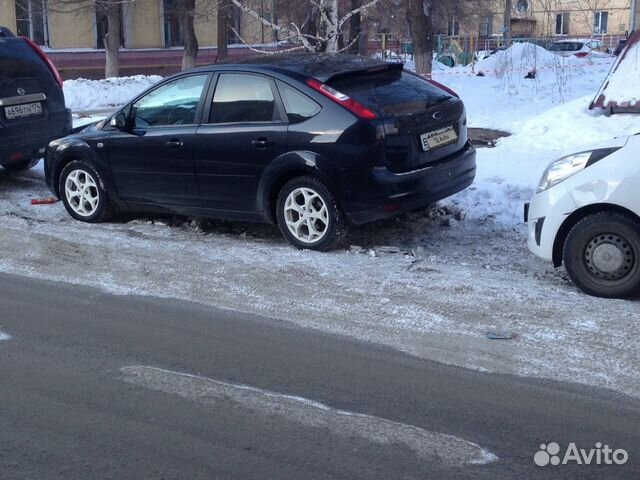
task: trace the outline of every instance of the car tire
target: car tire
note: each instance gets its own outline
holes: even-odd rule
[[[11,172],[16,172],[28,170],[34,167],[39,163],[40,159],[36,158],[37,159],[31,159],[13,163],[3,165],[3,168]]]
[[[298,249],[306,249],[320,251],[325,251],[337,248],[343,243],[348,232],[348,225],[335,197],[327,187],[317,178],[309,176],[301,176],[293,179],[286,183],[279,193],[276,208],[276,213],[278,225],[284,237]]]
[[[77,220],[90,223],[96,223],[108,220],[114,214],[114,209],[98,172],[87,162],[80,160],[75,160],[66,165],[61,172],[59,179],[59,193],[67,212]]]
[[[579,288],[590,295],[607,298],[625,298],[640,295],[640,223],[631,217],[621,213],[611,212],[602,212],[587,216],[576,224],[570,231],[564,243],[563,256],[565,267],[570,277]]]

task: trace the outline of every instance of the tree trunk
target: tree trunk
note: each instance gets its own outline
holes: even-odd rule
[[[326,17],[323,17],[324,29],[326,36],[326,43],[324,47],[324,51],[334,53],[339,50],[339,28],[338,24],[339,20],[338,15],[338,4],[337,0],[321,0],[320,5],[323,10],[324,10]]]
[[[411,37],[413,45],[416,68],[416,73],[430,76],[432,72],[432,65],[435,42],[434,43],[432,16],[433,11],[430,2],[426,3],[422,0],[408,0],[408,19]]]
[[[217,23],[217,61],[225,61],[228,57],[228,44],[229,22],[229,9],[230,7],[227,0],[218,0]]]
[[[121,1],[111,1],[106,4],[107,24],[107,33],[104,38],[106,62],[105,69],[105,78],[116,77],[119,75],[119,51],[121,44]]]
[[[511,23],[512,11],[512,0],[505,0],[504,21],[504,38],[505,46],[510,46],[512,41]]]
[[[369,39],[369,25],[367,21],[361,23],[361,33],[360,37],[358,41],[358,50],[357,52],[359,55],[366,56],[368,55]]]
[[[196,36],[194,23],[195,19],[195,4],[196,0],[182,0],[180,16],[180,20],[184,37],[184,48],[182,62],[182,70],[186,70],[195,67],[198,53],[198,41]]]
[[[361,14],[359,13],[352,16],[349,21],[350,25],[350,31],[349,40],[348,44],[351,44],[349,51],[351,53],[358,54],[360,51],[360,38],[362,34],[362,23]],[[351,10],[354,10],[358,8],[362,5],[362,0],[351,0]]]

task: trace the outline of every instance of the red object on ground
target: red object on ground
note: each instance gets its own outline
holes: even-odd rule
[[[31,201],[31,205],[44,205],[53,204],[59,201],[57,199],[53,197],[48,197],[50,198],[40,199],[32,199]]]

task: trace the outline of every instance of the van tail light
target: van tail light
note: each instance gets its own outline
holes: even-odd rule
[[[35,43],[27,37],[22,37],[31,47],[45,63],[53,75],[56,82],[62,89],[63,85],[63,80],[59,72],[53,63],[41,48]]]
[[[432,79],[426,79],[426,81],[439,88],[443,90],[453,96],[457,98],[460,98],[458,94],[453,90],[445,85]]]
[[[355,100],[323,83],[311,78],[307,80],[307,84],[313,89],[329,98],[342,106],[360,118],[368,120],[374,120],[379,117],[374,112]]]

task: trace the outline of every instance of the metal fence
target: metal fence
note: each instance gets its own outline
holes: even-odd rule
[[[486,54],[504,46],[504,40],[501,36],[481,37],[471,35],[449,36],[436,36],[435,56],[438,60],[449,66],[466,65],[471,63]],[[369,44],[369,53],[382,58],[404,60],[402,61],[413,60],[413,45],[408,39],[393,39],[385,38],[373,40]],[[558,36],[523,38],[514,38],[512,42],[527,42],[535,44],[547,49],[556,41],[593,39],[602,41],[605,47],[613,52],[621,40],[627,39],[625,35],[600,35],[589,36]]]

